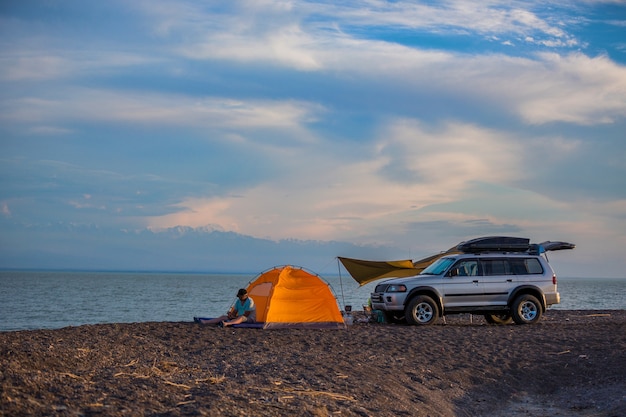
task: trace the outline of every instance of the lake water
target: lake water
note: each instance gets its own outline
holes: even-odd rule
[[[133,273],[107,272],[64,272],[0,271],[0,331],[7,331],[31,329],[50,329],[96,323],[164,321],[174,322],[191,321],[194,316],[212,317],[223,314],[230,306],[238,289],[245,288],[256,275],[234,274]],[[562,303],[551,308],[574,310],[595,310],[626,309],[626,279],[578,278],[559,278],[559,289]],[[360,287],[349,275],[324,277],[334,291],[341,309],[350,304],[354,310],[360,310],[367,301],[375,283]]]

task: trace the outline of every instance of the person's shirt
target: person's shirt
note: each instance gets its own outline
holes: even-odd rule
[[[254,302],[251,297],[247,297],[243,304],[238,297],[235,303],[235,309],[238,316],[243,316],[246,311],[250,311],[248,318],[252,321],[256,321],[256,307]]]

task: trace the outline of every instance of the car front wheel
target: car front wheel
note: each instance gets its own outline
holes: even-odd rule
[[[410,301],[405,310],[405,318],[408,324],[421,325],[430,325],[436,323],[439,313],[438,306],[432,298],[424,295],[418,295]]]
[[[529,294],[525,294],[516,298],[512,306],[512,317],[516,324],[531,324],[536,322],[542,317],[542,306],[537,298]]]

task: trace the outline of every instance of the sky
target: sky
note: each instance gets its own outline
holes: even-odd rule
[[[549,253],[550,262],[561,277],[626,277],[626,1],[572,1],[311,1],[263,0],[247,1],[151,0],[91,2],[80,0],[1,0],[0,5],[0,268],[259,272],[275,265],[296,264],[320,273],[337,272],[337,255],[374,260],[419,259],[479,236],[520,236],[537,243],[549,240],[576,243],[576,250]]]

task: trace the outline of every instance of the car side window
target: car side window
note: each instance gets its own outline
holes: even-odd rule
[[[518,275],[539,274],[543,274],[543,268],[540,263],[536,258],[515,258],[510,260],[514,273]]]
[[[453,267],[450,272],[450,276],[477,276],[479,273],[478,264],[478,260],[461,260],[456,263]]]
[[[513,273],[511,266],[508,259],[502,258],[496,259],[484,259],[482,262],[483,272],[485,276],[506,275],[512,275]]]

